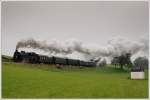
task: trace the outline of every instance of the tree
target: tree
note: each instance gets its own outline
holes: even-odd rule
[[[119,64],[121,69],[123,69],[123,66],[129,67],[128,68],[132,66],[131,59],[130,61],[131,54],[130,53],[126,53],[126,54],[116,57],[113,58],[112,63],[112,64],[116,65]]]
[[[145,57],[139,57],[135,59],[134,62],[134,66],[137,67],[148,68],[148,59]]]
[[[113,65],[115,65],[116,68],[117,66],[119,63],[118,64],[119,60],[118,62],[118,57],[114,57],[111,61],[112,66]]]

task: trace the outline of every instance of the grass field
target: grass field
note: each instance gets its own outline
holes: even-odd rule
[[[147,98],[148,96],[148,81],[147,77],[148,75],[146,70],[146,79],[144,80],[130,80],[129,77],[130,76],[129,72],[121,71],[122,70],[112,68],[108,66],[107,67],[99,68],[86,68],[80,69],[76,68],[70,69],[56,69],[54,65],[41,65],[21,64],[17,64],[10,62],[3,62],[2,65],[2,97],[5,98]]]

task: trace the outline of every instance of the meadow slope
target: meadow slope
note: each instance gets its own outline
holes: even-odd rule
[[[2,65],[2,98],[147,98],[148,96],[148,81],[147,79],[143,80],[130,80],[129,77],[129,72],[122,71],[119,69],[115,69],[108,66],[107,67],[99,68],[86,68],[80,69],[76,68],[70,69],[59,69],[55,68],[55,65],[42,65],[22,64],[18,64],[11,62],[3,62]],[[147,70],[146,72],[146,78],[147,76]]]

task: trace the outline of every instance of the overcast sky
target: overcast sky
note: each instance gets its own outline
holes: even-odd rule
[[[22,39],[30,38],[31,37],[37,40],[46,40],[47,42],[53,39],[58,39],[56,40],[62,41],[70,39],[77,39],[82,41],[85,43],[95,43],[101,45],[106,45],[107,41],[114,37],[119,36],[128,38],[132,40],[136,40],[139,37],[145,34],[149,34],[148,29],[149,28],[148,24],[149,20],[148,11],[148,2],[139,1],[133,2],[129,1],[123,2],[116,1],[106,2],[102,1],[88,2],[80,2],[82,1],[74,2],[56,2],[52,1],[46,2],[20,2],[17,1],[13,2],[2,2],[2,54],[8,55],[12,55],[15,50],[17,42]]]

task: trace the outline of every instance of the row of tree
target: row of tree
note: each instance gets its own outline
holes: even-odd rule
[[[111,62],[111,64],[115,65],[116,67],[117,65],[120,66],[121,69],[123,69],[123,67],[127,67],[128,68],[133,67],[137,67],[148,68],[148,59],[145,57],[139,57],[135,59],[133,63],[131,62],[130,57],[131,59],[131,54],[129,53],[116,57],[114,57]]]

